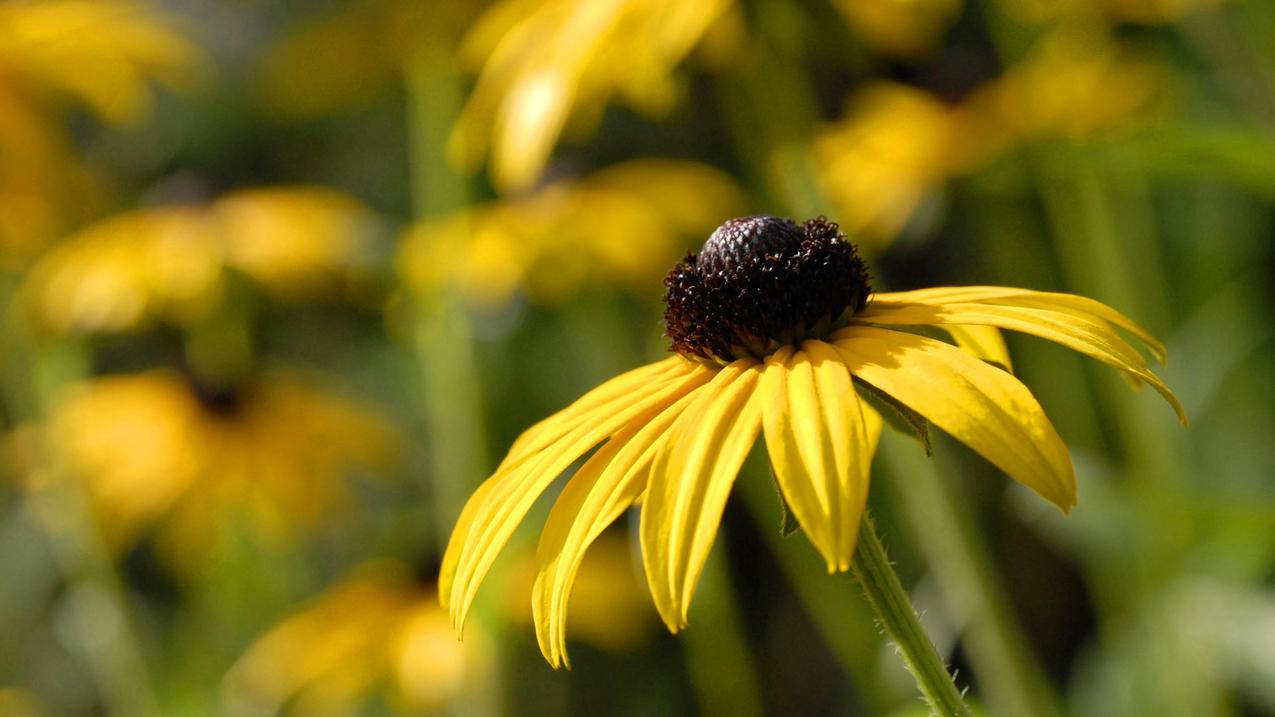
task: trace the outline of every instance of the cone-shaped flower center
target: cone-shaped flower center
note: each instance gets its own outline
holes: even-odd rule
[[[699,254],[689,254],[666,278],[665,319],[673,350],[687,356],[722,362],[750,356],[761,358],[784,345],[826,335],[849,314],[862,310],[871,291],[865,264],[835,224],[820,217],[798,225],[787,219],[764,215],[729,220],[714,231]]]

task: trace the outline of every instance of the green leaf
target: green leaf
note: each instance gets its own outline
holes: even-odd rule
[[[927,456],[932,456],[932,448],[928,420],[913,410],[874,386],[856,378],[853,383],[860,397],[866,400],[883,418],[886,424],[895,430],[911,436],[921,443]]]
[[[781,521],[780,532],[782,537],[787,537],[801,530],[801,526],[790,506],[787,502],[783,494],[772,465],[768,462],[768,472],[780,506],[781,514]]]

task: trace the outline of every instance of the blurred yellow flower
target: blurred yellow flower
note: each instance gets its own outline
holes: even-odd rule
[[[132,123],[142,118],[152,106],[151,81],[175,87],[184,84],[204,62],[203,54],[179,32],[174,19],[144,4],[122,0],[1,0],[0,5],[0,264],[19,264],[81,214],[95,190],[87,173],[74,155],[61,127],[62,121],[57,111],[65,99],[81,102],[101,118],[114,123]]]
[[[177,30],[176,20],[142,3],[119,0],[8,0],[0,3],[0,77],[22,83],[34,91],[52,90],[82,101],[104,119],[114,122],[138,121],[150,108],[152,100],[148,84],[151,80],[178,87],[204,60],[202,53]]]
[[[269,291],[284,299],[319,296],[357,275],[370,259],[376,216],[356,200],[336,191],[313,187],[284,187],[236,191],[206,206],[163,206],[131,212],[96,223],[49,250],[34,266],[23,288],[25,305],[40,326],[56,332],[118,332],[136,329],[156,320],[185,323],[206,314],[221,297],[226,267],[246,273]]]
[[[902,231],[919,206],[954,174],[973,165],[978,160],[979,138],[971,134],[970,116],[924,91],[895,83],[874,83],[853,96],[844,119],[826,128],[817,138],[814,147],[821,183],[843,220],[847,232],[871,246],[880,249]]]
[[[952,22],[959,16],[963,5],[962,0],[836,0],[835,5],[863,41],[883,54],[907,58],[920,56],[932,49]]]
[[[426,51],[437,61],[451,61],[451,52],[469,18],[479,10],[477,4],[458,0],[434,0],[428,4],[403,0],[358,0],[333,5],[330,9],[293,27],[266,53],[257,69],[257,84],[262,101],[281,116],[308,117],[370,102],[395,82],[415,55]]]
[[[353,501],[345,480],[353,468],[381,469],[392,459],[395,439],[392,430],[372,408],[321,389],[314,382],[283,371],[268,372],[253,384],[217,392],[201,389],[177,373],[159,370],[93,379],[69,389],[56,403],[48,420],[45,439],[65,464],[67,474],[85,487],[109,545],[118,552],[129,548],[149,529],[157,526],[157,546],[174,566],[196,566],[208,555],[222,528],[242,519],[265,544],[285,545],[329,517],[349,511]],[[49,477],[36,475],[31,488],[39,488]]]
[[[89,175],[76,158],[66,139],[46,114],[34,107],[5,83],[2,58],[0,61],[0,266],[19,266],[55,237],[88,205],[96,203],[94,196],[97,192]]]
[[[996,80],[972,94],[966,103],[998,132],[1002,141],[1048,137],[1076,138],[1121,128],[1146,118],[1166,92],[1169,75],[1166,66],[1117,43],[1102,26],[1068,26],[1054,31],[1038,42],[1029,55]]]
[[[842,216],[847,231],[878,251],[898,236],[919,211],[953,177],[972,172],[1016,144],[1050,138],[1078,139],[1126,127],[1146,118],[1164,94],[1167,76],[1164,67],[1115,43],[1101,27],[1084,31],[1070,26],[1047,35],[1024,60],[952,105],[919,88],[876,81],[853,95],[844,118],[824,128],[813,145],[821,186]]]
[[[449,151],[458,165],[473,172],[489,153],[492,181],[503,190],[526,188],[538,179],[556,142],[570,123],[583,128],[594,124],[615,94],[640,112],[659,116],[671,107],[681,91],[673,71],[733,4],[731,0],[684,2],[672,0],[503,0],[486,12],[474,26],[462,47],[462,60],[483,70],[452,136]]]
[[[413,581],[407,566],[388,560],[368,563],[267,632],[235,663],[224,680],[222,690],[224,715],[278,714],[286,704],[293,715],[361,715],[361,699],[379,686],[386,687],[396,712],[430,713],[485,684],[492,670],[490,648],[481,632],[471,632],[463,643],[456,639],[445,611],[437,605],[435,593]]]
[[[727,175],[699,163],[660,159],[645,159],[621,163],[598,171],[582,179],[553,182],[528,195],[471,206],[451,216],[417,225],[406,236],[398,261],[400,272],[415,291],[427,293],[452,288],[478,305],[497,306],[521,289],[536,302],[558,302],[583,285],[594,282],[648,291],[669,264],[685,251],[687,239],[712,229],[723,215],[735,214],[745,201],[742,193]]]

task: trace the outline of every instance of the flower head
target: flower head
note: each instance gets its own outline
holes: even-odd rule
[[[252,645],[230,670],[223,686],[224,704],[234,712],[275,713],[292,704],[300,714],[356,714],[363,698],[378,687],[384,687],[393,704],[407,714],[434,713],[475,688],[485,686],[491,670],[490,646],[481,640],[459,644],[450,633],[446,618],[433,599],[432,590],[415,582],[407,566],[387,559],[361,565],[355,572],[276,625]]]
[[[630,105],[653,116],[667,112],[679,93],[674,70],[733,3],[727,0],[682,3],[669,0],[621,0],[601,3],[584,0],[547,0],[540,2],[504,1],[493,6],[476,24],[462,47],[462,59],[482,66],[480,77],[450,140],[450,152],[460,165],[475,170],[489,151],[493,182],[503,189],[525,189],[538,179],[556,142],[570,124],[593,124],[611,98],[618,95]]]
[[[671,631],[684,628],[696,582],[711,549],[732,484],[760,432],[783,496],[830,572],[849,569],[868,492],[870,463],[883,422],[876,406],[913,412],[964,443],[1013,478],[1067,512],[1076,502],[1076,480],[1066,447],[1031,392],[1010,373],[998,329],[1011,329],[1051,340],[1107,363],[1161,392],[1185,420],[1176,398],[1117,330],[1126,331],[1163,359],[1163,347],[1141,327],[1100,302],[1070,295],[997,287],[942,288],[870,295],[862,263],[835,224],[819,219],[799,225],[772,217],[748,217],[723,224],[700,252],[672,270],[669,288],[669,330],[675,355],[614,378],[523,433],[495,472],[473,495],[459,517],[441,567],[440,596],[458,625],[463,622],[484,576],[537,497],[578,458],[597,448],[566,484],[549,515],[539,546],[540,571],[531,598],[541,650],[555,667],[566,661],[564,628],[567,600],[576,572],[589,545],[628,508],[641,501],[641,541],[646,578],[657,609]],[[956,345],[905,330],[920,325],[946,330]]]
[[[228,526],[244,524],[263,546],[293,546],[302,535],[350,511],[353,498],[348,476],[385,467],[392,460],[396,437],[377,410],[315,386],[303,377],[277,371],[264,374],[261,381],[215,390],[174,372],[157,370],[136,374],[99,377],[74,386],[57,399],[45,428],[45,439],[63,455],[68,477],[81,482],[110,548],[123,553],[153,530],[161,555],[177,568],[199,568]],[[33,473],[28,479],[28,489],[39,490],[50,477]]]
[[[707,232],[722,214],[744,205],[743,193],[726,174],[698,162],[650,158],[617,163],[578,179],[558,180],[526,195],[477,205],[438,219],[420,222],[406,234],[397,262],[410,287],[423,295],[450,289],[481,307],[498,307],[521,291],[538,303],[557,303],[591,283],[626,286],[638,291],[650,289],[677,254],[680,240]]]
[[[226,271],[232,269],[244,273],[273,295],[284,299],[313,298],[341,287],[368,262],[376,226],[375,215],[358,201],[337,191],[316,187],[276,187],[234,191],[207,205],[162,206],[125,213],[91,225],[49,250],[35,265],[22,287],[26,306],[38,326],[56,333],[108,333],[135,330],[157,320],[185,324],[206,315],[223,296]]]

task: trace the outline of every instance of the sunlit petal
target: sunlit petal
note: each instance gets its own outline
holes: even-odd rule
[[[867,496],[871,455],[867,425],[847,367],[833,346],[817,341],[807,341],[798,352],[785,347],[767,359],[761,392],[763,399],[763,422],[768,451],[782,492],[808,536],[825,559],[829,572],[848,569],[853,555],[859,522]]]
[[[1068,312],[1030,306],[1002,305],[971,303],[913,304],[876,301],[857,318],[868,322],[898,325],[939,325],[962,324],[994,326],[1030,334],[1056,342],[1124,371],[1135,379],[1149,383],[1172,405],[1182,423],[1186,422],[1185,412],[1180,402],[1159,377],[1149,370],[1143,357],[1103,320],[1077,312]]]
[[[657,452],[667,441],[670,427],[700,393],[693,390],[643,426],[631,426],[616,435],[586,462],[569,481],[551,511],[542,533],[537,553],[539,572],[533,590],[532,602],[538,641],[544,655],[551,665],[570,664],[566,652],[565,635],[568,601],[575,578],[588,548],[599,535],[631,505],[646,488],[650,465]]]
[[[1075,474],[1066,447],[1030,391],[1008,372],[997,369],[946,343],[917,335],[858,325],[840,331],[835,342],[854,376],[884,391],[975,450],[1006,473],[1066,511],[1076,504]]]
[[[993,363],[1012,371],[1012,363],[1005,341],[999,330],[993,326],[948,324],[941,326],[952,338],[958,346],[980,359]]]
[[[707,369],[689,371],[679,380],[634,389],[625,405],[608,405],[593,412],[560,439],[540,452],[531,453],[503,467],[487,481],[492,486],[475,494],[471,501],[481,499],[481,503],[468,522],[466,533],[453,532],[452,542],[463,540],[457,551],[449,544],[439,590],[448,592],[447,604],[458,627],[462,625],[479,586],[498,554],[530,507],[551,482],[583,454],[626,426],[644,424],[688,392],[705,383]]]
[[[760,402],[753,397],[762,372],[755,360],[738,360],[719,371],[671,428],[672,436],[656,456],[642,513],[641,532],[645,570],[656,606],[670,630],[675,632],[686,625],[687,613],[697,578],[710,552],[730,488],[760,429]]]
[[[671,356],[666,359],[634,369],[609,380],[591,390],[562,410],[537,423],[525,431],[516,439],[502,463],[503,467],[533,452],[540,450],[558,440],[579,423],[580,419],[594,410],[616,401],[628,399],[636,389],[683,376],[696,366],[680,356]]]
[[[1162,364],[1165,360],[1165,347],[1153,334],[1118,311],[1096,300],[1073,294],[994,286],[964,286],[960,287],[938,287],[902,292],[883,292],[874,295],[874,301],[893,303],[915,303],[941,305],[951,302],[962,302],[1045,308],[1089,317],[1107,322],[1131,334],[1148,347]]]

